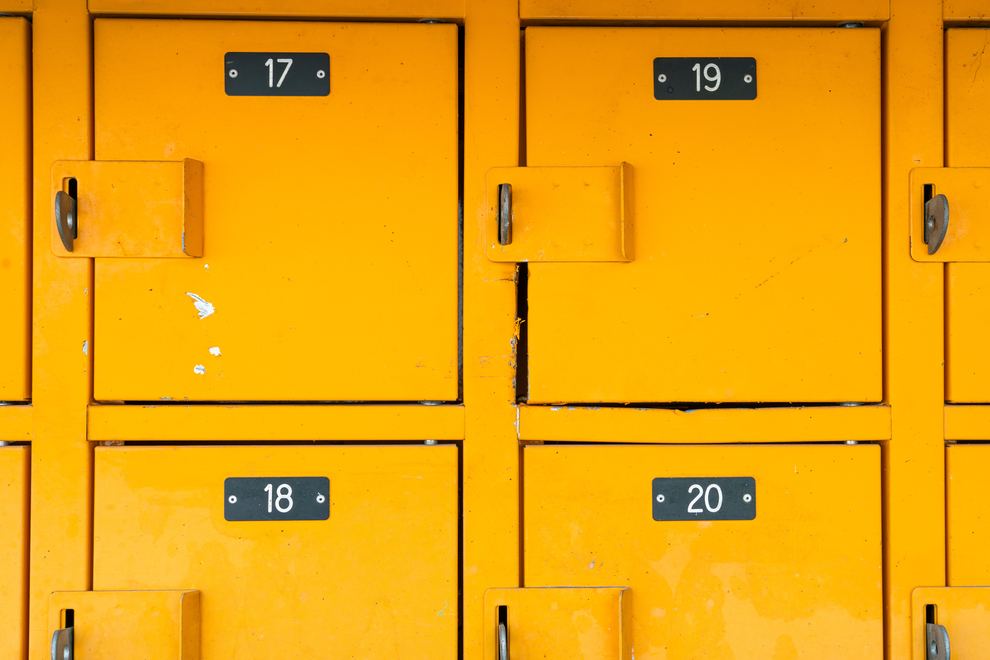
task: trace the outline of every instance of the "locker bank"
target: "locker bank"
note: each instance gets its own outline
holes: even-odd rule
[[[234,658],[668,659],[721,658],[990,659],[990,524],[985,483],[990,466],[990,67],[990,4],[983,0],[211,0],[0,0],[0,468],[0,658],[207,660]]]

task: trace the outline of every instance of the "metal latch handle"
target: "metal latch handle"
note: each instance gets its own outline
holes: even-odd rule
[[[503,246],[510,245],[512,241],[512,209],[511,184],[507,183],[500,183],[498,186],[498,210],[497,214],[498,226],[498,243]]]
[[[926,656],[927,660],[950,660],[950,649],[949,636],[946,628],[940,624],[934,623],[926,623]]]
[[[54,204],[54,214],[56,227],[63,246],[67,251],[73,252],[74,240],[78,238],[77,205],[77,199],[64,190],[60,190],[55,193]]]
[[[924,203],[924,226],[923,237],[929,255],[935,254],[941,245],[947,233],[949,222],[949,204],[945,194],[936,194]]]
[[[74,626],[59,629],[54,632],[51,642],[51,660],[73,660],[74,656]]]

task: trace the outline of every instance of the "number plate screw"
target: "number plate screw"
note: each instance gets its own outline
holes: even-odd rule
[[[661,493],[656,496],[656,501],[659,503],[664,503],[665,501],[665,496]]]
[[[238,71],[235,69],[231,69],[228,74],[231,79],[236,78],[238,75]]]

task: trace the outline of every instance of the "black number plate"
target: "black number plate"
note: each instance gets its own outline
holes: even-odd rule
[[[658,521],[719,520],[753,520],[756,516],[756,483],[753,477],[691,477],[687,478],[654,478],[652,482],[652,504],[653,520]]]
[[[329,518],[329,479],[325,477],[231,477],[224,480],[224,518],[229,521],[302,520],[325,520]]]
[[[227,52],[224,58],[224,69],[225,91],[228,96],[327,96],[330,90],[330,59],[328,53],[256,52]]]
[[[755,58],[655,58],[653,68],[654,95],[656,100],[754,100],[757,95],[756,62]]]

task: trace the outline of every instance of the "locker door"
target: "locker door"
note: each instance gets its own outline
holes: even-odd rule
[[[0,17],[0,84],[5,92],[0,97],[0,123],[4,131],[4,147],[0,151],[0,307],[3,311],[3,319],[0,323],[0,401],[17,401],[30,399],[30,239],[29,235],[30,195],[29,171],[30,157],[30,138],[29,23],[22,18]]]
[[[95,393],[100,400],[453,400],[457,397],[458,213],[457,31],[454,25],[239,21],[99,20],[95,24],[95,155],[104,165],[96,184],[79,175],[78,241],[115,245],[108,232],[148,231],[114,205],[131,204],[148,223],[184,200],[164,201],[156,210],[145,163],[191,159],[202,164],[202,256],[182,258],[97,257],[95,276]],[[94,219],[120,218],[124,227],[94,227]],[[71,164],[59,165],[66,181],[73,178]],[[123,172],[111,172],[106,162],[123,162]]]
[[[457,654],[458,596],[457,448],[442,446],[125,447],[96,449],[94,524],[94,590],[196,590],[200,592],[202,659],[308,657],[374,658],[399,657],[455,658]],[[311,489],[302,478],[327,480]]]
[[[27,654],[27,633],[28,537],[29,477],[30,468],[28,448],[23,446],[2,446],[0,450],[0,529],[4,530],[4,542],[0,544],[0,644],[0,658],[23,658]]]
[[[777,402],[878,401],[881,394],[880,109],[880,39],[875,29],[527,28],[526,33],[526,167],[627,166],[626,210],[632,235],[629,261],[612,263],[549,263],[537,249],[530,260],[528,275],[528,401],[533,402]],[[566,237],[583,228],[581,210],[565,217],[536,213],[532,223]],[[518,203],[538,210],[540,192],[518,185],[511,190]]]
[[[878,446],[549,446],[525,448],[524,519],[525,586],[628,586],[632,605],[632,638],[635,658],[760,658],[764,657],[879,658],[883,654],[880,471]]]

